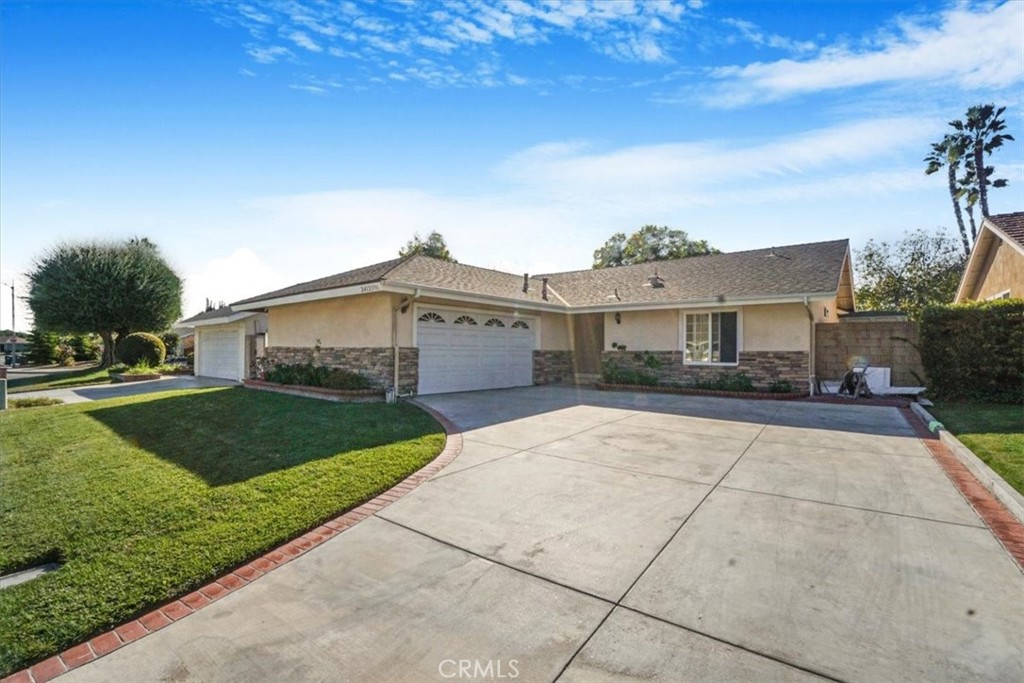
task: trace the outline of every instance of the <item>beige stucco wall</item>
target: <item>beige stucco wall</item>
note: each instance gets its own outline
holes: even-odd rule
[[[1000,241],[998,248],[986,272],[982,275],[981,284],[974,299],[985,300],[990,297],[998,295],[1009,289],[1011,298],[1024,297],[1024,257],[1010,245]]]
[[[613,343],[626,346],[627,350],[644,350],[655,351],[676,350],[680,349],[679,336],[679,311],[674,309],[668,310],[644,311],[624,311],[620,313],[621,323],[617,325],[614,313],[605,313],[605,350],[611,352]]]
[[[269,309],[269,346],[312,347],[318,338],[323,347],[378,347],[391,345],[391,295],[384,292],[357,296],[331,299],[273,307]]]
[[[544,312],[540,314],[541,334],[540,349],[551,351],[566,351],[572,349],[572,332],[570,316],[566,314]]]
[[[743,351],[810,351],[810,320],[803,304],[776,304],[774,305],[757,305],[747,306],[742,309]]]

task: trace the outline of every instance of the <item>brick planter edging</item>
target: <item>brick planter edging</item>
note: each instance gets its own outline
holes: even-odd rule
[[[921,413],[928,414],[924,409],[919,412],[908,406],[900,408],[903,417],[929,451],[948,477],[985,523],[989,529],[1022,571],[1024,571],[1024,526],[975,476],[957,457],[941,437],[932,432]]]
[[[248,388],[292,395],[339,401],[359,401],[366,402],[383,401],[386,397],[381,389],[356,390],[339,390],[299,385],[284,385],[256,379],[245,379],[242,384]]]
[[[807,397],[807,392],[786,392],[782,393],[711,390],[686,387],[674,387],[639,385],[609,384],[600,382],[593,384],[596,389],[607,391],[624,391],[646,393],[653,393],[708,396],[715,397],[752,399],[759,400],[793,400]]]
[[[187,616],[246,585],[321,544],[403,497],[451,463],[461,452],[463,445],[462,433],[456,425],[435,410],[414,400],[408,401],[429,414],[442,425],[446,434],[445,446],[433,460],[389,489],[299,536],[287,541],[195,590],[136,618],[2,679],[0,683],[44,683],[64,673],[95,660]]]

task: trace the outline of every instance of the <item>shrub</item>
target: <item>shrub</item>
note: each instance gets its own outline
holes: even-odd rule
[[[1024,403],[1024,299],[1005,299],[993,301],[967,303],[928,308],[922,315],[920,338],[920,350],[930,396],[944,400],[965,400],[985,402]]]
[[[68,367],[74,366],[75,362],[75,355],[73,347],[68,343],[61,343],[57,349],[57,361],[61,366]]]
[[[721,372],[714,380],[708,380],[698,381],[694,384],[695,388],[708,390],[742,392],[752,392],[756,390],[752,381],[748,375],[742,372],[738,373]]]
[[[771,382],[768,387],[768,391],[772,393],[790,393],[794,391],[792,384],[788,380],[780,379],[776,379]]]
[[[343,390],[361,390],[374,388],[371,381],[357,373],[341,369],[324,366],[317,366],[311,362],[303,364],[282,364],[274,365],[267,369],[264,377],[266,381],[280,384],[316,387]]]
[[[97,335],[74,335],[67,340],[74,352],[74,360],[79,361],[94,361],[100,358],[101,349]]]
[[[130,334],[119,342],[116,349],[117,360],[130,366],[134,366],[143,363],[153,366],[162,365],[166,355],[166,349],[161,339],[155,335],[147,333],[140,332]]]
[[[65,400],[51,397],[35,397],[33,398],[18,398],[9,400],[9,407],[13,409],[17,409],[49,406],[63,404]]]
[[[57,334],[38,330],[33,330],[28,337],[28,349],[25,356],[31,363],[42,365],[47,365],[56,362],[58,355],[58,348],[60,340]]]
[[[608,384],[651,386],[657,385],[658,381],[656,376],[650,373],[623,367],[614,361],[608,360],[603,363],[602,368],[602,381]]]

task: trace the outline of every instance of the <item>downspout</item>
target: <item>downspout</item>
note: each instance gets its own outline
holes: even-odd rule
[[[815,348],[816,341],[815,334],[815,318],[810,305],[809,297],[804,297],[804,305],[808,315],[810,323],[810,342],[809,357],[808,380],[809,395],[813,396],[815,393]]]

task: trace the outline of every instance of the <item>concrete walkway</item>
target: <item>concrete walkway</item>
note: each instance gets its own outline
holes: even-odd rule
[[[61,683],[110,681],[245,682],[257,680],[387,682],[506,680],[572,683],[619,681],[1021,681],[1024,670],[1024,576],[951,484],[896,409],[532,388],[425,398],[425,402],[466,429],[464,452],[434,479],[362,523],[193,615],[59,678]]]
[[[176,376],[144,381],[22,392],[8,395],[9,400],[26,398],[45,397],[60,399],[65,403],[76,403],[129,396],[180,389],[192,389],[222,386],[238,386],[239,382],[211,378],[190,376]]]

